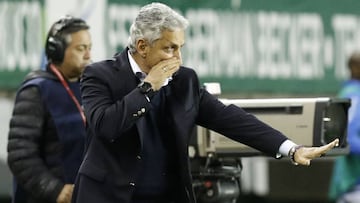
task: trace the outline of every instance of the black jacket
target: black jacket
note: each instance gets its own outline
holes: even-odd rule
[[[12,117],[10,121],[10,126],[8,138],[8,155],[7,159],[9,167],[14,177],[14,183],[16,187],[13,196],[13,202],[42,203],[51,203],[55,202],[65,183],[64,178],[65,174],[63,164],[64,144],[60,142],[54,119],[49,111],[48,106],[42,97],[42,94],[37,86],[32,85],[24,87],[25,83],[35,78],[45,78],[60,82],[53,74],[45,71],[36,71],[30,73],[27,77],[17,93]],[[60,106],[62,101],[58,101]]]

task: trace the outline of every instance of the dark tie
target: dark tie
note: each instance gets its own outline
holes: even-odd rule
[[[136,72],[135,74],[137,78],[141,81],[143,81],[146,76],[146,74],[142,72]]]

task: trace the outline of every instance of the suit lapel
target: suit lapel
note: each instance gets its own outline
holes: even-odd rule
[[[139,81],[138,79],[133,72],[129,62],[128,55],[128,49],[126,49],[126,50],[115,56],[114,55],[115,61],[113,68],[117,71],[118,74],[117,79],[118,77],[118,82],[121,84],[120,89],[125,90],[125,92],[123,96],[122,94],[122,98],[124,96],[130,92],[138,85]]]
[[[119,98],[115,98],[116,100],[124,97],[136,88],[136,87],[140,81],[139,80],[135,75],[132,70],[128,57],[128,49],[127,49],[122,52],[121,53],[114,56],[115,62],[113,66],[113,67],[116,71],[117,76],[115,76],[119,79],[115,82],[118,83],[115,85],[117,88],[113,90],[115,94],[119,95]],[[140,143],[141,150],[142,150],[143,144],[143,137],[146,132],[146,126],[145,124],[146,120],[144,117],[140,117],[136,123],[136,127],[138,132]]]

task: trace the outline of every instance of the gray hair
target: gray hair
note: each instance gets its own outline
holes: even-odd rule
[[[179,30],[185,30],[189,23],[187,19],[166,5],[161,3],[153,3],[146,5],[140,9],[139,13],[130,28],[130,35],[128,41],[128,47],[131,53],[136,53],[136,44],[137,40],[143,38],[147,40],[151,44],[156,40],[160,38],[163,31],[166,30],[172,31]]]

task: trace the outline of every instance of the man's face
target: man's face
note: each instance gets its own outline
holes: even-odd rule
[[[184,44],[185,41],[184,36],[184,32],[183,30],[180,30],[176,31],[163,31],[162,33],[162,37],[154,42],[151,46],[150,44],[147,50],[145,62],[146,68],[149,70],[155,65],[161,61],[175,57],[181,60],[181,49]]]
[[[68,79],[75,78],[79,77],[82,73],[85,67],[85,66],[89,64],[91,60],[91,55],[90,53],[92,44],[91,42],[91,38],[90,34],[88,30],[81,30],[79,31],[71,34],[71,41],[68,45],[65,51],[63,63],[60,66],[63,73]]]

